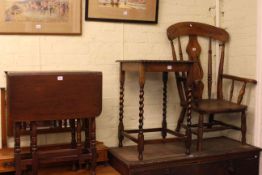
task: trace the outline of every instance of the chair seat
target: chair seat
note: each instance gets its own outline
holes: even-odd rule
[[[239,104],[224,100],[210,99],[203,99],[201,100],[193,101],[192,105],[192,109],[195,111],[205,114],[222,113],[240,112],[247,110],[247,106],[243,105],[239,105]]]

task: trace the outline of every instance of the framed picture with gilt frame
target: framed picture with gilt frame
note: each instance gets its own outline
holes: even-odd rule
[[[159,0],[86,0],[86,10],[85,19],[87,20],[100,21],[123,22],[148,23],[156,24],[158,22],[158,18]]]
[[[0,0],[0,34],[47,34],[54,35],[52,34],[63,35],[80,35],[82,32],[82,0]]]

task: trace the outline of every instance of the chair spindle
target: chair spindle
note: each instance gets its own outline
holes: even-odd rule
[[[211,99],[211,95],[212,83],[212,38],[209,38],[209,43],[208,58],[208,99]]]
[[[221,43],[223,44],[220,44],[221,48],[221,52],[220,52],[221,54],[218,73],[217,89],[217,98],[219,99],[223,99],[223,95],[222,88],[223,84],[222,80],[223,68],[224,63],[225,47],[225,43]]]
[[[232,82],[230,92],[230,96],[229,101],[232,102],[233,95],[234,89],[234,85],[235,81],[233,79]]]
[[[248,83],[244,82],[242,88],[240,90],[237,102],[237,104],[241,104],[241,103],[243,99],[243,97],[245,93],[246,84]]]

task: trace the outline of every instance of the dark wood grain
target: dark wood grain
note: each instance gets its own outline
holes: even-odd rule
[[[45,120],[68,119],[96,116],[98,116],[102,109],[102,94],[100,93],[102,90],[102,77],[101,73],[90,72],[68,73],[64,72],[56,73],[23,73],[7,72],[7,95],[9,100],[7,101],[8,113],[9,117],[13,118],[14,121],[31,121],[35,120],[37,115],[37,121]],[[64,79],[61,81],[58,80],[59,77]]]

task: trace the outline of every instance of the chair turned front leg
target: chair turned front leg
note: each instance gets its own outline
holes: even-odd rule
[[[214,114],[210,114],[209,117],[208,126],[206,127],[211,128],[212,128],[214,123]]]
[[[242,144],[246,144],[246,127],[247,129],[246,124],[246,111],[243,111],[241,114],[241,127],[242,139],[241,140]]]
[[[199,115],[198,128],[198,133],[197,138],[198,136],[197,141],[197,151],[200,151],[198,152],[202,151],[203,136],[203,125],[204,117],[203,119],[204,115],[202,114]]]

